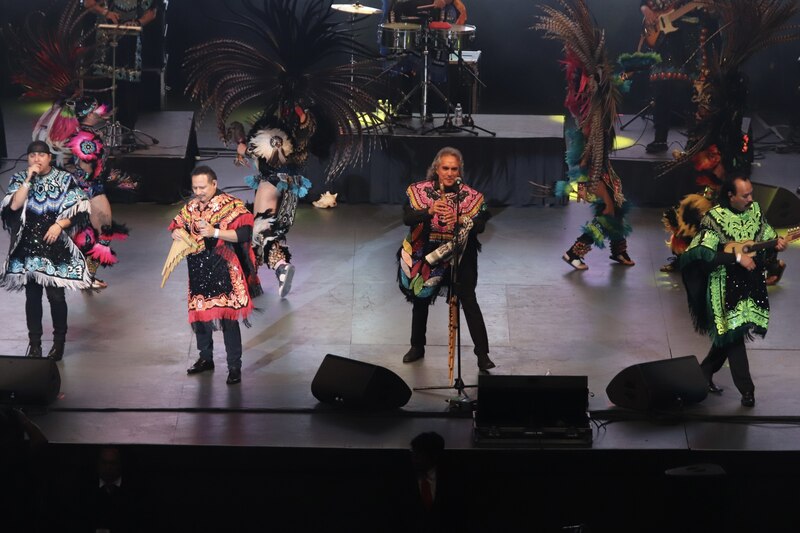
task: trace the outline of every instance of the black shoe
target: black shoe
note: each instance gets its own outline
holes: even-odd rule
[[[715,393],[719,394],[723,392],[724,388],[718,386],[714,384],[713,380],[709,380],[708,385],[708,392]]]
[[[747,407],[754,407],[755,403],[754,393],[752,392],[747,392],[742,394],[741,402],[742,406]]]
[[[213,371],[215,367],[214,366],[213,360],[200,358],[186,371],[189,375],[201,373],[207,371]]]
[[[645,146],[646,153],[662,153],[668,151],[668,146],[666,142],[654,141]]]
[[[484,371],[497,367],[491,360],[487,354],[482,354],[477,356],[478,358],[478,366],[479,370]]]
[[[65,345],[64,342],[55,342],[48,353],[48,358],[54,361],[58,361],[62,360],[64,353],[64,349]]]
[[[241,383],[241,369],[230,369],[225,383],[229,385]]]
[[[26,351],[26,357],[40,358],[43,356],[41,344],[39,343],[29,343],[28,347]]]
[[[424,357],[425,352],[424,351],[424,347],[418,347],[412,346],[404,356],[403,359],[403,363],[410,363],[418,360]]]

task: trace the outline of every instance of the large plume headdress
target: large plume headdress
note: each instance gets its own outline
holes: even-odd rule
[[[752,160],[750,140],[745,137],[741,130],[747,102],[748,79],[741,69],[754,54],[776,44],[797,40],[800,36],[800,29],[797,25],[788,23],[799,13],[798,0],[714,0],[708,2],[708,6],[719,20],[718,36],[712,42],[707,71],[703,72],[695,84],[693,101],[696,105],[695,123],[689,130],[686,150],[672,161],[659,168],[662,174],[691,161],[696,163],[704,151],[714,147],[720,152],[723,165],[727,171],[739,170],[748,166]]]
[[[184,66],[187,74],[187,93],[200,102],[203,114],[213,107],[219,131],[224,140],[230,140],[226,123],[232,112],[246,101],[257,100],[263,107],[262,117],[274,118],[290,129],[298,128],[296,108],[310,110],[316,122],[316,133],[309,143],[310,151],[320,154],[326,148],[320,139],[326,131],[335,146],[326,172],[329,179],[334,178],[348,166],[361,161],[371,144],[365,147],[362,136],[365,130],[360,121],[362,114],[375,109],[377,103],[372,91],[381,70],[379,61],[365,45],[358,43],[350,31],[350,22],[330,8],[330,0],[309,0],[302,9],[296,0],[261,0],[259,8],[257,0],[225,0],[221,3],[234,18],[220,22],[242,30],[249,38],[219,38],[188,49]],[[333,20],[337,13],[341,21]]]
[[[29,13],[21,24],[9,25],[3,28],[12,73],[11,80],[24,88],[23,97],[38,98],[54,101],[74,96],[78,91],[81,70],[84,66],[85,59],[91,50],[89,43],[94,43],[94,31],[84,23],[87,12],[83,9],[80,0],[68,0],[63,7],[54,3],[46,12],[38,11]],[[61,8],[60,14],[56,12],[56,8]]]
[[[560,9],[544,5],[539,7],[546,13],[537,18],[533,28],[544,32],[544,37],[562,43],[565,55],[563,60],[568,87],[565,105],[574,118],[585,140],[584,148],[578,160],[586,169],[590,182],[603,180],[613,193],[616,205],[622,205],[623,199],[620,180],[612,168],[609,157],[615,137],[614,127],[618,117],[617,109],[620,98],[614,66],[608,59],[604,32],[596,27],[591,14],[584,0],[559,0]]]

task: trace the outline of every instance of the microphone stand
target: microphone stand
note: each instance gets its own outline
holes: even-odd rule
[[[459,241],[460,219],[460,206],[461,178],[457,178],[456,183],[456,195],[455,210],[456,218],[454,227],[453,249],[450,260],[450,285],[448,291],[448,304],[451,298],[455,298],[456,326],[456,375],[452,385],[444,386],[415,387],[413,391],[432,390],[442,390],[455,389],[458,394],[446,400],[451,411],[472,411],[473,401],[465,392],[465,388],[477,388],[476,384],[465,385],[462,376],[461,353],[460,302],[458,295],[458,267],[461,256],[461,249]]]

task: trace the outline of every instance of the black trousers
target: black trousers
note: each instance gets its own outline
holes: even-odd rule
[[[29,342],[40,345],[43,333],[42,319],[43,315],[42,298],[42,293],[46,292],[50,307],[53,326],[53,337],[55,342],[65,342],[67,331],[67,307],[64,288],[51,286],[45,287],[29,280],[25,285],[26,297],[26,306],[25,304],[27,326],[29,334]]]
[[[480,307],[477,301],[474,287],[469,288],[463,288],[459,296],[460,303],[464,313],[469,331],[475,347],[473,352],[477,355],[489,355],[488,337],[485,324]],[[413,301],[411,346],[423,348],[426,344],[426,338],[427,322],[431,299],[427,298]]]
[[[711,380],[712,375],[720,370],[726,359],[728,360],[733,380],[736,387],[742,394],[754,391],[754,385],[750,373],[744,338],[738,340],[722,346],[712,346],[707,355],[701,363],[701,368],[707,380]]]
[[[653,118],[656,142],[666,142],[670,127],[680,116],[680,122],[685,123],[684,115],[691,104],[692,86],[688,81],[660,81],[653,83],[653,94],[655,102],[653,110]]]
[[[240,327],[237,320],[222,319],[220,322],[226,351],[228,370],[241,369],[242,345]],[[198,322],[193,325],[196,337],[200,358],[211,361],[213,358],[213,328],[211,324],[206,322]]]

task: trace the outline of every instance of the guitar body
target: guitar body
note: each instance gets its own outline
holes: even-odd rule
[[[667,11],[655,12],[647,8],[643,8],[644,16],[643,23],[642,41],[648,45],[652,50],[658,47],[665,36],[679,30],[672,23],[702,5],[698,2],[691,2],[681,7]]]
[[[665,36],[678,30],[673,24],[671,17],[675,11],[673,10],[666,13],[657,15],[652,22],[648,21],[646,17],[643,21],[644,42],[652,49],[657,48]]]
[[[760,250],[765,249],[773,249],[776,245],[779,239],[774,239],[768,241],[756,242],[752,240],[725,243],[723,250],[728,253],[747,255],[751,257]],[[792,228],[787,233],[784,239],[787,243],[800,239],[800,228]]]
[[[724,245],[724,251],[728,253],[745,255],[753,257],[757,251],[752,248],[757,243],[751,239],[747,241],[729,242]],[[760,247],[760,249],[764,247]]]

